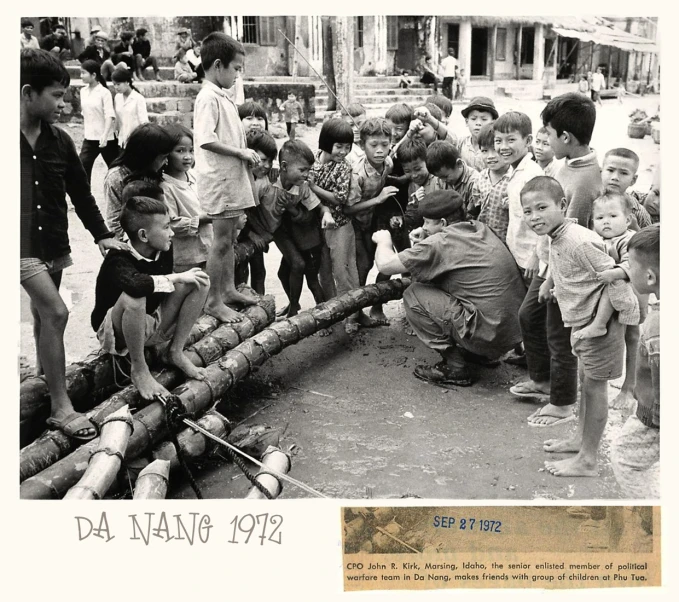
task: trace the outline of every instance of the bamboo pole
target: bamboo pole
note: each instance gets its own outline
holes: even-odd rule
[[[209,336],[205,337],[188,348],[187,354],[195,365],[203,366],[203,359],[209,362],[222,355],[227,350],[235,347],[248,337],[262,330],[275,320],[275,303],[273,297],[265,296],[259,300],[257,305],[250,306],[243,311],[244,318],[241,322],[229,325],[224,324],[218,328]],[[68,454],[76,448],[78,442],[68,437],[60,431],[50,430],[44,433],[35,441],[22,449],[20,453],[20,482],[37,474]],[[125,405],[135,408],[143,401],[132,384],[116,393],[86,414],[98,426],[107,415]],[[184,382],[185,378],[178,370],[167,368],[159,372],[152,373],[158,382],[170,390]]]
[[[162,459],[157,459],[144,468],[139,475],[134,490],[133,499],[164,499],[166,496],[169,482],[170,462]]]
[[[191,428],[186,428],[178,434],[177,438],[180,448],[186,457],[193,458],[199,457],[215,448],[216,443],[201,433]],[[217,437],[224,438],[229,434],[230,427],[221,417],[214,413],[209,412],[198,420],[197,424]],[[169,462],[170,470],[174,470],[180,466],[174,444],[165,440],[155,447],[152,453],[153,460],[162,460]]]
[[[411,280],[404,278],[381,282],[356,289],[288,319],[274,324],[225,354],[218,362],[208,366],[205,381],[192,380],[181,385],[173,391],[180,399],[190,414],[198,415],[208,409],[237,382],[249,374],[253,368],[262,364],[271,356],[281,352],[285,348],[322,329],[342,320],[363,308],[401,298]],[[81,477],[91,441],[21,484],[20,495],[22,499],[41,499],[60,498]],[[163,405],[155,401],[134,415],[134,431],[128,444],[127,457],[132,458],[137,457],[167,436]]]
[[[84,474],[77,484],[68,491],[63,498],[67,500],[81,500],[102,499],[114,481],[122,462],[132,430],[132,418],[128,406],[125,406],[107,417],[102,425],[102,429],[98,447],[91,457]]]
[[[264,466],[279,473],[286,474],[291,470],[291,461],[290,456],[279,449],[270,446],[264,454],[261,461]],[[254,478],[267,489],[274,499],[278,497],[282,491],[283,487],[278,478],[265,472],[262,468]],[[245,499],[266,499],[266,497],[260,490],[253,486],[247,494]]]
[[[88,410],[109,396],[118,388],[115,383],[111,355],[99,352],[92,353],[83,361],[66,366],[66,386],[69,397],[79,411]],[[40,376],[26,378],[20,385],[20,443],[22,447],[34,440],[44,429],[45,421],[50,415],[50,398],[46,380]],[[202,315],[194,326],[187,342],[188,347],[216,329],[220,324],[218,320],[210,316]],[[252,241],[244,241],[235,246],[234,251],[236,264],[246,261],[253,256],[256,249]],[[150,367],[157,366],[159,357],[150,351],[146,355]]]

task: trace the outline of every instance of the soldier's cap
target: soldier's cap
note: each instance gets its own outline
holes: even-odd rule
[[[420,202],[418,208],[419,212],[424,218],[431,219],[436,219],[447,218],[463,207],[463,199],[461,195],[453,189],[436,191],[426,194]]]

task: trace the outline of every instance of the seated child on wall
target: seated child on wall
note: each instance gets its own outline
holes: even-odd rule
[[[95,306],[90,319],[103,351],[116,355],[125,355],[129,352],[131,364],[131,379],[144,399],[168,398],[170,392],[153,378],[144,357],[144,347],[171,341],[167,354],[167,361],[181,370],[190,378],[205,379],[205,370],[193,365],[183,350],[193,325],[201,314],[209,289],[209,279],[206,273],[197,268],[178,274],[172,272],[172,259],[170,217],[164,202],[146,197],[131,197],[121,211],[120,224],[130,240],[130,250],[111,250],[104,259],[96,283]]]
[[[182,83],[189,83],[197,79],[198,75],[194,70],[189,62],[185,50],[179,49],[175,55],[176,61],[174,68],[174,79]]]

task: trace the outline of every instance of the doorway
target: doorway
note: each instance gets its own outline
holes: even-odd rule
[[[471,43],[471,71],[470,76],[483,76],[487,75],[488,45],[488,28],[472,28]]]
[[[395,60],[397,69],[401,70],[405,70],[410,73],[414,72],[417,66],[415,53],[417,46],[417,37],[415,29],[400,29],[398,33],[398,46]]]
[[[455,57],[459,58],[459,23],[448,23],[448,43],[446,48],[453,48],[455,52]]]

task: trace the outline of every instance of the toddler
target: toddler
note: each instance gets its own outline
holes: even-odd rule
[[[291,141],[295,141],[296,125],[301,122],[304,123],[304,110],[301,104],[297,99],[294,93],[290,91],[286,101],[282,103],[280,109],[284,114],[284,118],[288,135]]]

